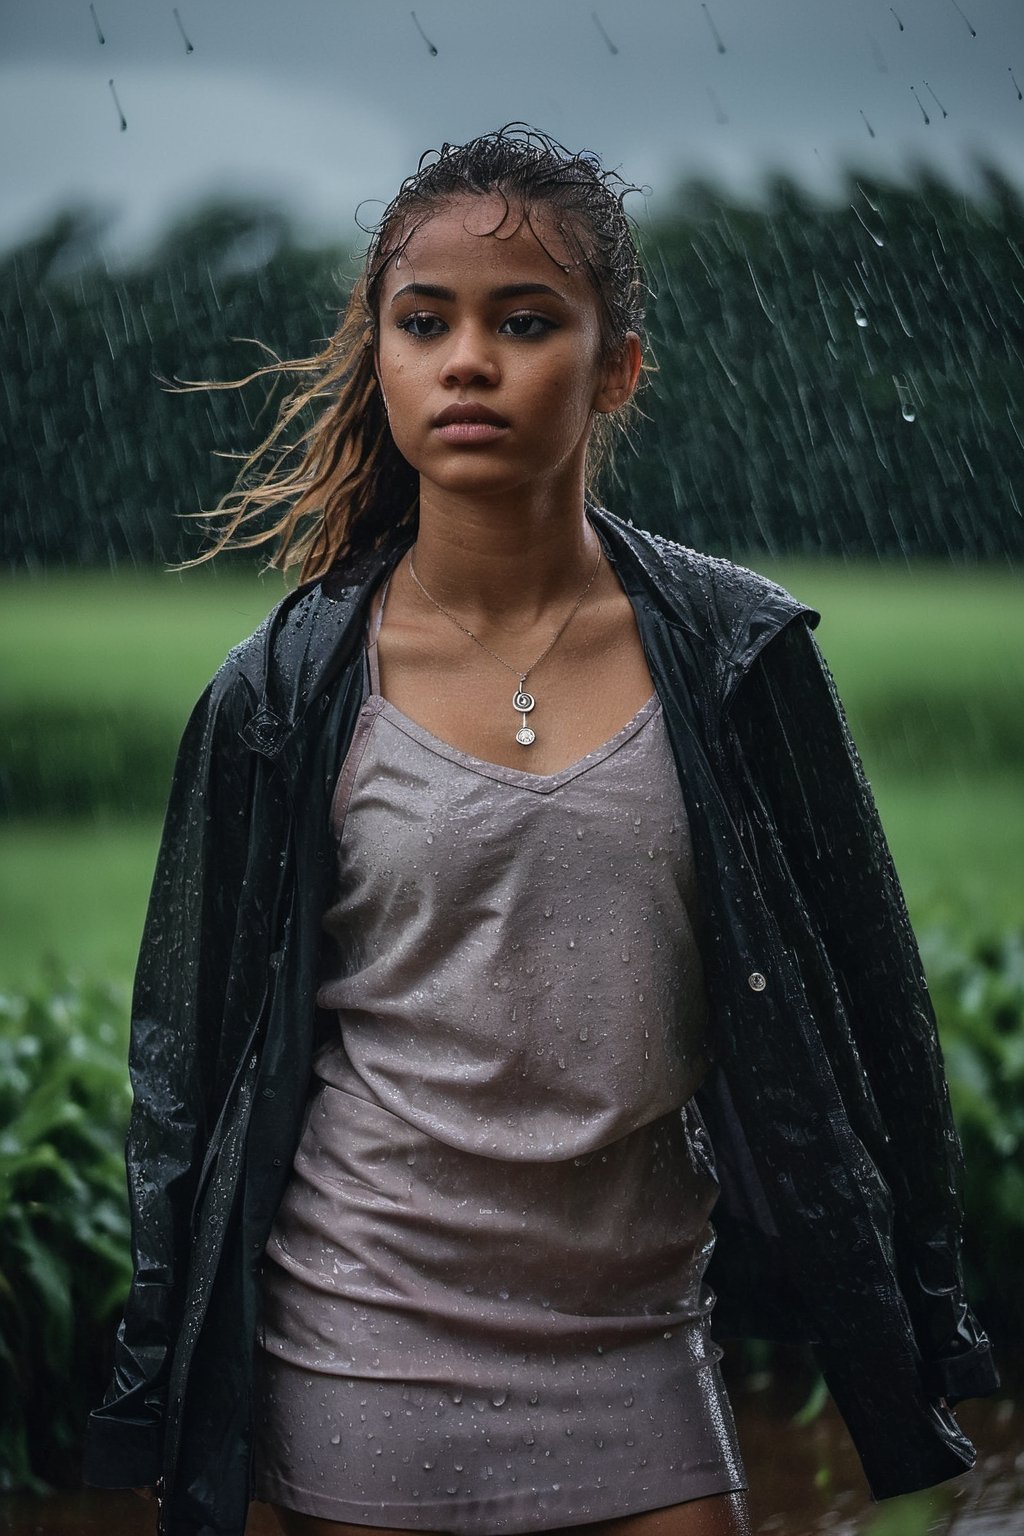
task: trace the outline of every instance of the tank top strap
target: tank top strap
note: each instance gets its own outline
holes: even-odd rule
[[[375,695],[380,694],[380,682],[378,652],[378,639],[381,626],[391,578],[390,573],[383,584],[377,612],[371,626],[366,648],[366,656],[369,672],[370,692]]]

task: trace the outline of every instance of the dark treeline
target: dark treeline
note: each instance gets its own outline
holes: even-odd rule
[[[1024,202],[1013,187],[991,171],[974,200],[924,176],[910,189],[851,177],[843,201],[826,207],[779,180],[756,207],[738,203],[701,184],[690,184],[643,236],[654,295],[649,325],[658,374],[645,392],[636,454],[623,448],[605,489],[607,503],[641,523],[719,553],[907,554],[974,559],[1021,558],[1024,540],[1020,475],[1024,437]],[[3,563],[13,568],[174,561],[199,552],[200,528],[180,514],[211,507],[232,482],[237,467],[214,453],[252,449],[271,425],[278,397],[262,382],[241,391],[168,394],[160,380],[238,378],[266,358],[248,337],[284,356],[308,356],[331,331],[355,267],[349,252],[301,247],[282,214],[261,205],[201,208],[172,228],[158,246],[126,270],[109,271],[100,251],[102,229],[88,212],[66,212],[43,234],[0,258],[0,298],[7,442],[3,456]]]

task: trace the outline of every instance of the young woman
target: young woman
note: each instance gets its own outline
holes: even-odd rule
[[[627,410],[640,374],[644,284],[616,178],[533,132],[500,131],[426,160],[385,212],[336,338],[282,414],[279,432],[317,405],[297,458],[235,496],[222,542],[277,538],[277,563],[300,562],[304,582],[225,663],[189,721],[175,776],[132,1007],[135,1108],[128,1150],[137,1264],[108,1399],[92,1418],[87,1474],[97,1484],[160,1486],[166,1533],[241,1533],[252,1494],[272,1502],[289,1536],[358,1530],[505,1533],[592,1526],[634,1536],[743,1536],[745,1477],[711,1331],[811,1341],[879,1498],[954,1476],[974,1460],[948,1404],[995,1384],[987,1342],[962,1299],[955,1141],[926,984],[870,796],[810,629],[818,617],[762,577],[644,533],[597,506],[586,490],[603,427]],[[248,533],[248,518],[284,505],[269,533]]]

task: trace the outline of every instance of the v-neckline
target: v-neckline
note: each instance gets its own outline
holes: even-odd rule
[[[364,701],[364,706],[430,751],[468,770],[490,779],[543,794],[552,792],[608,758],[642,729],[661,707],[659,696],[655,692],[626,723],[608,739],[569,765],[551,773],[539,773],[511,767],[484,759],[457,747],[434,734],[407,715],[379,693],[370,693]]]

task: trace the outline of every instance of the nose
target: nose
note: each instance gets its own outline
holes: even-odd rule
[[[452,328],[441,366],[441,380],[448,387],[463,387],[496,384],[499,376],[499,368],[494,348],[494,338],[486,333],[483,328],[475,325],[463,325]]]

